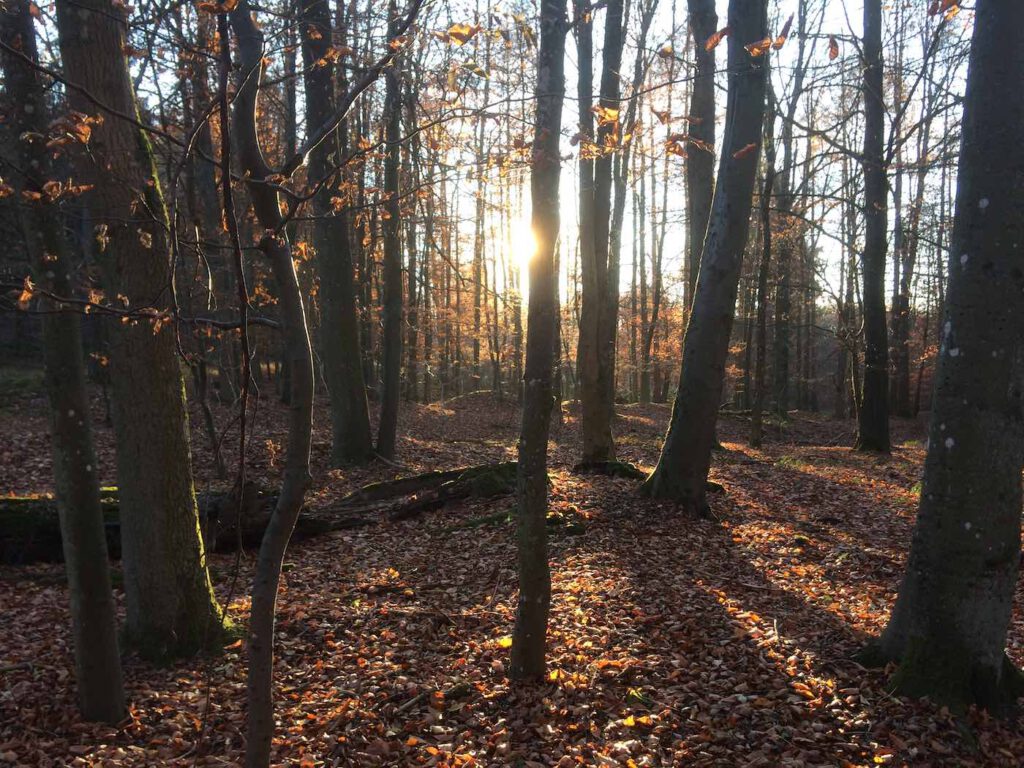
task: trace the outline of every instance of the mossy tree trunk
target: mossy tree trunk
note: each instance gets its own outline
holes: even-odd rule
[[[124,716],[125,704],[115,608],[112,593],[83,358],[79,314],[48,299],[42,305],[43,349],[51,419],[51,443],[62,547],[67,568],[78,699],[83,719],[116,723]],[[13,137],[36,136],[40,139],[16,138],[14,144],[22,173],[11,178],[21,191],[41,193],[52,171],[48,151],[41,137],[46,134],[48,118],[41,82],[29,64],[38,60],[37,45],[29,0],[11,0],[0,13],[0,38],[21,51],[24,61],[8,53],[2,57],[5,85],[11,108],[8,116]],[[36,284],[59,296],[72,296],[74,283],[61,217],[55,204],[45,202],[45,195],[39,202],[23,207],[21,217]]]
[[[556,359],[553,341],[557,324],[556,305],[557,276],[553,265],[560,224],[559,183],[561,169],[559,147],[564,96],[564,53],[567,28],[566,0],[543,0],[540,11],[540,47],[538,56],[537,109],[535,118],[531,182],[532,226],[538,247],[530,260],[528,318],[524,400],[519,449],[517,488],[518,509],[517,520],[519,594],[511,655],[510,676],[519,681],[538,681],[544,679],[547,625],[551,589],[547,547],[547,450],[552,410],[552,370]]]
[[[878,644],[884,658],[902,661],[894,681],[898,691],[928,698],[959,711],[971,703],[1002,710],[1021,692],[1019,672],[1006,660],[1005,645],[1018,573],[1024,453],[1024,218],[1024,146],[1019,139],[1024,110],[1024,4],[978,0],[965,98],[955,218],[950,251],[949,284],[921,501],[906,573],[893,614]]]
[[[124,580],[127,612],[126,637],[144,656],[157,657],[190,653],[215,640],[220,616],[208,576],[200,533],[193,484],[183,378],[172,324],[152,322],[145,312],[164,313],[170,308],[172,286],[166,215],[151,146],[146,132],[130,120],[140,118],[127,66],[124,7],[108,0],[59,0],[55,9],[64,71],[93,98],[76,89],[68,89],[69,106],[88,115],[100,112],[104,122],[94,126],[88,150],[75,156],[79,181],[96,185],[86,198],[97,226],[107,301],[142,313],[136,319],[112,324],[110,358],[119,485],[121,495]]]
[[[688,511],[699,514],[707,513],[705,494],[719,408],[743,255],[746,246],[765,107],[767,63],[763,57],[752,57],[744,46],[766,38],[766,0],[730,0],[728,18],[731,31],[728,40],[729,95],[723,146],[711,214],[690,319],[684,340],[682,369],[669,428],[656,469],[642,487],[649,496],[675,500]]]

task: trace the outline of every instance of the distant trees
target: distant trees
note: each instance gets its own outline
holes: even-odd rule
[[[965,100],[955,214],[948,265],[949,281],[920,507],[907,567],[893,614],[876,648],[882,659],[901,662],[894,681],[899,692],[927,697],[961,712],[970,703],[1004,711],[1024,690],[1024,677],[1006,656],[1005,646],[1020,558],[1021,473],[1024,462],[1024,217],[1024,147],[1019,138],[1024,106],[1024,5],[996,0],[977,1]]]
[[[545,668],[546,629],[550,600],[550,576],[547,555],[547,453],[553,396],[552,378],[555,355],[557,277],[554,266],[560,223],[559,185],[561,166],[559,143],[564,95],[564,52],[567,29],[566,0],[542,0],[536,93],[537,103],[533,132],[531,190],[531,224],[537,245],[529,264],[530,294],[529,298],[524,393],[517,479],[517,526],[519,593],[511,654],[510,676],[517,680],[543,680]]]
[[[684,341],[682,370],[669,428],[656,469],[644,484],[644,491],[651,496],[675,500],[691,513],[706,514],[705,492],[724,377],[741,267],[746,245],[764,115],[767,78],[766,49],[755,55],[748,47],[762,45],[767,38],[767,0],[730,0],[728,55],[729,85],[728,107],[718,175],[691,314]]]
[[[108,302],[137,314],[111,325],[110,361],[120,497],[122,543],[127,614],[125,639],[148,658],[190,653],[219,640],[220,611],[212,593],[199,528],[192,473],[184,386],[172,324],[149,319],[170,308],[172,298],[167,215],[149,135],[142,123],[126,61],[125,8],[108,0],[58,1],[56,19],[64,71],[79,88],[68,88],[68,105],[84,115],[99,113],[103,120],[92,127],[88,150],[75,154],[77,180],[94,186],[83,198],[89,206]]]

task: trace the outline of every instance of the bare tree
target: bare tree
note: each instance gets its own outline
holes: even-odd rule
[[[50,403],[52,456],[63,552],[67,570],[78,697],[84,719],[117,723],[124,715],[125,703],[117,634],[117,623],[112,591],[87,388],[85,378],[80,317],[74,308],[45,297],[42,324],[47,391]],[[74,275],[58,206],[43,193],[53,169],[44,141],[49,120],[40,77],[30,65],[38,62],[37,43],[29,0],[11,0],[0,13],[0,40],[21,52],[21,57],[5,50],[2,60],[6,94],[14,108],[8,113],[21,173],[11,177],[23,199],[36,196],[36,202],[26,206],[20,219],[37,287],[54,296],[71,297],[74,292]]]
[[[561,170],[559,144],[564,96],[564,55],[566,31],[566,0],[542,0],[531,183],[532,225],[537,247],[530,262],[525,387],[520,438],[517,489],[518,506],[517,521],[519,593],[511,654],[510,676],[515,680],[534,681],[544,679],[546,634],[551,589],[547,549],[547,451],[552,409],[552,369],[555,362],[555,347],[557,274],[553,266],[560,224],[559,182]]]
[[[743,256],[746,245],[764,115],[767,72],[764,47],[767,31],[767,0],[730,0],[728,57],[729,91],[725,131],[718,176],[691,316],[684,341],[682,371],[666,439],[656,469],[644,484],[644,492],[654,497],[674,499],[690,512],[704,515],[708,508],[705,496],[711,453],[715,440],[715,426],[725,374],[725,366]],[[762,53],[755,56],[746,46]]]

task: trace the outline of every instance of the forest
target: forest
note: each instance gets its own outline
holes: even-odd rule
[[[1024,589],[1019,585],[1024,445],[1024,3],[1015,0],[120,0],[4,0],[0,5],[0,591],[0,766],[508,766],[512,768],[595,766],[1024,766]]]

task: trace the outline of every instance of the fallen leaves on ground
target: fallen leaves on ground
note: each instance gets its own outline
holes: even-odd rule
[[[886,459],[851,452],[852,424],[799,414],[757,451],[744,446],[745,424],[725,419],[712,474],[728,491],[713,498],[714,519],[695,521],[635,494],[635,481],[568,472],[578,453],[578,412],[571,407],[551,438],[552,513],[582,525],[550,527],[553,587],[548,681],[519,689],[506,678],[516,588],[512,499],[470,500],[406,521],[331,534],[290,548],[281,592],[277,641],[275,763],[305,766],[877,766],[1002,766],[1019,764],[1024,751],[1022,726],[975,713],[963,724],[931,705],[889,696],[886,672],[865,670],[850,659],[863,641],[884,626],[900,577],[913,520],[923,449],[917,424],[897,422],[895,453]],[[160,669],[130,658],[125,666],[131,714],[117,728],[84,723],[77,719],[65,589],[59,565],[0,569],[0,765],[235,765],[240,759],[244,726],[245,648],[234,642],[220,655]],[[382,465],[346,472],[327,469],[327,414],[318,412],[311,506],[327,506],[363,483],[418,471],[513,458],[518,418],[516,404],[479,392],[438,405],[404,407],[399,456],[404,469]],[[0,483],[17,493],[44,493],[50,488],[45,408],[35,400],[31,408],[0,412],[0,426],[18,438],[0,457]],[[616,429],[620,458],[651,469],[668,416],[667,406],[620,406]],[[255,424],[251,471],[271,484],[277,478],[284,410],[264,401]],[[103,482],[113,481],[112,437],[95,413]],[[213,486],[204,435],[194,435],[199,486]],[[232,556],[215,556],[212,569],[222,598],[234,572]],[[1010,653],[1020,663],[1024,636],[1018,616],[1011,631]],[[248,602],[237,595],[230,610],[243,619]],[[251,572],[251,554],[242,558],[243,582]]]

